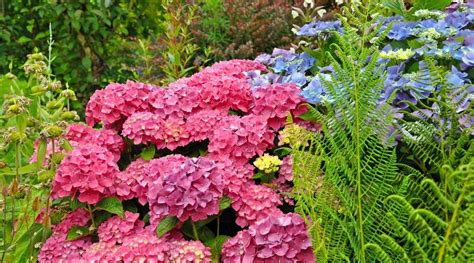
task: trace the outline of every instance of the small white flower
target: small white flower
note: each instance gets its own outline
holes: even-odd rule
[[[305,0],[303,4],[304,7],[306,8],[310,7],[308,8],[313,8],[314,6],[314,0]]]
[[[297,18],[299,15],[297,11],[293,10],[292,9],[291,14],[293,18]]]
[[[325,13],[326,15],[327,11],[325,9],[321,9],[317,11],[317,14],[321,17],[323,17]]]
[[[342,5],[344,2],[344,0],[335,0],[336,4],[338,5]]]

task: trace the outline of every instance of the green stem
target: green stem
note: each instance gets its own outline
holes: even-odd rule
[[[93,210],[90,205],[87,205],[88,210],[89,212],[93,227],[94,227],[95,230],[97,227],[94,219]]]
[[[192,220],[191,222],[193,233],[195,240],[199,240],[199,236],[197,230],[197,229],[194,222]]]
[[[6,196],[4,196],[4,200],[3,221],[2,223],[3,227],[3,236],[4,240],[3,249],[2,258],[1,256],[0,262],[4,262],[4,257],[6,253],[7,245],[6,238],[7,232],[6,234],[7,211],[7,200]]]

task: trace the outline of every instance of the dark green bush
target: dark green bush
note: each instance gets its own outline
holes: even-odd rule
[[[131,1],[125,0],[80,0],[74,1],[58,0],[54,1],[44,0],[28,0],[8,1],[0,0],[0,58],[0,72],[8,72],[8,66],[11,61],[15,68],[21,68],[27,54],[35,47],[41,50],[46,50],[49,25],[51,23],[55,45],[53,66],[58,77],[70,84],[68,85],[78,91],[79,101],[86,99],[97,87],[101,87],[112,81],[123,81],[134,76],[126,66],[129,60],[134,59],[134,56],[126,55],[132,53],[139,48],[138,43],[134,45],[126,44],[136,39],[158,34],[162,32],[160,25],[162,10],[159,2],[140,0]]]

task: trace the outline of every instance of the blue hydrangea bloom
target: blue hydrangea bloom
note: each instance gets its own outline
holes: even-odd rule
[[[333,31],[342,32],[341,22],[339,21],[314,21],[312,22],[307,24],[301,27],[300,29],[296,34],[296,35],[301,36],[313,36],[321,34],[322,32],[326,32]]]
[[[466,78],[468,75],[467,73],[459,71],[455,66],[452,66],[451,69],[451,73],[450,71],[447,75],[447,81],[448,85],[455,86],[461,86],[465,84],[466,82]]]
[[[390,39],[397,40],[403,40],[411,36],[411,29],[413,29],[416,25],[416,23],[412,22],[396,22],[394,23],[393,23],[392,27],[387,37]]]
[[[465,66],[470,67],[474,66],[474,50],[467,50],[464,54],[462,58],[462,62],[463,62]]]

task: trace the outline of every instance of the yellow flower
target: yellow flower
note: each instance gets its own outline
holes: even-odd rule
[[[263,154],[265,155],[261,156],[254,161],[254,165],[260,170],[268,174],[271,173],[278,171],[281,164],[281,160],[276,156],[269,155],[267,154]]]

